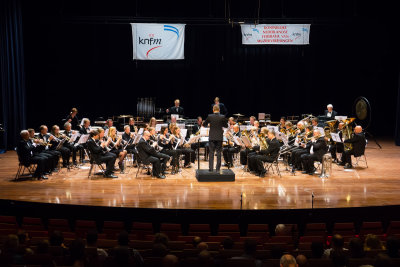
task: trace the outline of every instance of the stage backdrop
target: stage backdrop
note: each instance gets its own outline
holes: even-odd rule
[[[184,52],[185,24],[165,24],[143,23],[132,23],[133,57],[133,59],[144,60],[161,60],[184,59]]]
[[[256,25],[252,24],[241,24],[242,38],[242,43],[250,45],[259,44],[272,44],[295,45],[302,45],[309,44],[310,24],[260,24]]]

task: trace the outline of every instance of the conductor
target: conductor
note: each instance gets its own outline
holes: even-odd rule
[[[213,114],[209,114],[207,118],[204,122],[204,126],[210,125],[209,136],[209,172],[213,172],[214,154],[215,149],[217,153],[217,158],[216,171],[219,172],[221,165],[221,157],[223,137],[223,127],[227,127],[228,120],[224,115],[220,114],[220,109],[219,105],[213,105]]]

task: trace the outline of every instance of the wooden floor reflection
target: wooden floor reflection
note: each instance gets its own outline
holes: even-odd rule
[[[400,205],[400,181],[399,177],[400,165],[400,147],[396,147],[393,141],[381,142],[383,149],[379,149],[375,144],[370,144],[366,151],[369,169],[362,165],[352,170],[346,170],[334,164],[332,175],[329,179],[321,179],[317,176],[311,176],[298,173],[294,177],[287,172],[282,172],[282,179],[272,173],[262,179],[245,172],[239,168],[234,168],[236,175],[236,182],[212,183],[198,183],[194,176],[195,168],[185,169],[179,174],[167,176],[165,180],[154,179],[142,173],[135,179],[137,168],[128,168],[129,173],[120,175],[118,179],[107,179],[101,178],[87,179],[88,169],[74,169],[69,172],[64,168],[58,174],[50,176],[48,181],[28,181],[16,182],[12,181],[17,169],[17,158],[15,152],[10,152],[0,155],[0,199],[5,199],[36,202],[100,206],[181,209],[240,209],[241,193],[243,197],[243,209],[296,209],[311,208],[311,194],[314,193],[314,208],[362,207],[367,206]],[[201,160],[202,167],[206,168],[208,163]]]

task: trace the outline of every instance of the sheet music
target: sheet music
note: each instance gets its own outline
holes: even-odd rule
[[[200,137],[201,136],[191,136],[187,143],[190,144],[197,143]]]
[[[187,134],[187,129],[181,129],[181,133],[182,139],[185,139]]]
[[[185,124],[183,123],[178,123],[177,125],[181,130],[185,129]]]
[[[138,131],[138,135],[142,135],[144,131],[144,128],[140,128]]]
[[[242,135],[241,138],[243,142],[246,147],[252,147],[251,143],[247,136]]]
[[[70,143],[74,143],[76,141],[77,137],[81,136],[80,135],[80,133],[79,132],[75,132],[75,133],[71,135],[70,142]]]
[[[81,135],[79,141],[74,145],[76,146],[80,144],[82,144],[86,143],[89,137],[89,134],[83,134],[85,135]]]
[[[237,136],[233,136],[233,140],[236,145],[243,147],[245,146],[242,140]]]
[[[324,136],[325,135],[324,128],[320,127],[315,127],[314,130],[318,130],[320,132],[321,136]]]
[[[140,134],[136,135],[134,139],[133,144],[137,144],[140,140],[142,136],[143,135]]]
[[[207,136],[200,136],[200,142],[208,142],[209,141],[209,137]]]
[[[204,136],[202,137],[207,136],[209,135],[209,128],[203,127],[201,128],[200,129],[200,136]]]
[[[335,119],[339,121],[342,121],[347,119],[349,117],[347,116],[335,116]]]
[[[171,114],[171,121],[174,117],[177,121],[179,119],[179,115],[177,114]]]
[[[337,133],[330,133],[333,141],[340,143],[342,143],[342,141],[339,134]]]
[[[267,129],[270,131],[274,131],[276,134],[278,131],[278,126],[268,125],[267,124]]]
[[[106,129],[104,135],[104,136],[108,136],[109,130],[110,129]]]
[[[157,131],[155,132],[160,132],[162,127],[168,127],[168,124],[156,124],[155,130]]]

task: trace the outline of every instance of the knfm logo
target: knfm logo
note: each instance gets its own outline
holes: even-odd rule
[[[158,48],[162,47],[162,38],[155,38],[155,34],[154,33],[150,33],[148,38],[143,38],[139,37],[138,42],[141,45],[152,45],[150,46],[156,45],[148,50],[146,53],[146,57],[148,58],[150,52]],[[169,25],[164,25],[164,32],[166,31],[174,33],[177,35],[177,40],[179,37],[179,31],[176,27]]]

